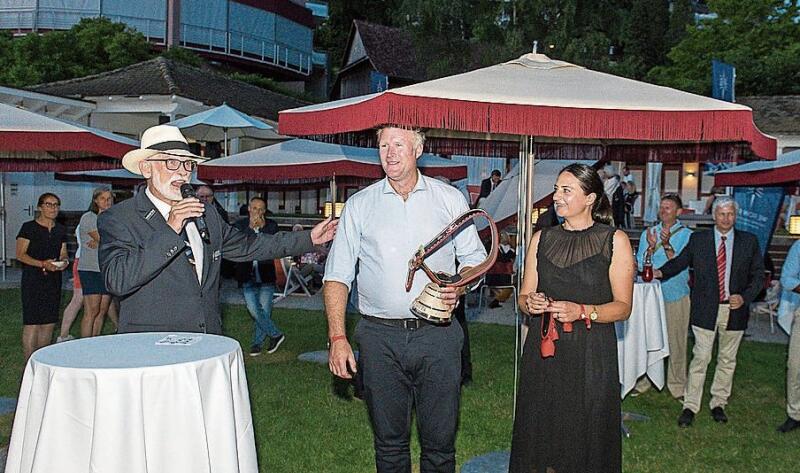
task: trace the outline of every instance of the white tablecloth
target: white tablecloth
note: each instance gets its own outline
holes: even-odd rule
[[[236,341],[226,337],[202,334],[200,342],[189,346],[156,346],[155,342],[167,335],[162,332],[106,336],[73,341],[50,346],[35,352],[25,368],[8,455],[6,472],[77,473],[180,473],[225,472],[254,473],[258,471],[249,398],[241,349]]]
[[[667,339],[666,314],[661,287],[658,281],[648,283],[638,282],[634,284],[633,304],[630,318],[626,321],[616,323],[617,343],[622,398],[632,390],[638,378],[645,374],[659,389],[663,388],[665,381],[664,359],[669,356],[669,351]]]

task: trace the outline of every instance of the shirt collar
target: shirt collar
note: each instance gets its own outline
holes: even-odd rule
[[[734,233],[734,229],[729,230],[726,234],[722,234],[717,228],[718,227],[714,226],[714,230],[715,236],[718,239],[723,236],[725,236],[727,240],[732,240]]]
[[[153,195],[148,186],[145,189],[145,194],[150,200],[165,220],[167,220],[171,207],[170,205],[162,201]]]
[[[418,169],[417,171],[417,182],[415,186],[412,190],[410,194],[419,191],[423,191],[427,189],[427,185],[423,177],[424,177]],[[399,195],[391,185],[389,181],[388,177],[384,177],[383,184],[382,192],[385,194],[394,194]]]
[[[676,221],[669,229],[671,234],[673,233],[679,228],[683,226],[682,222],[678,219],[676,219]],[[662,229],[664,226],[663,222],[659,222],[659,225]]]

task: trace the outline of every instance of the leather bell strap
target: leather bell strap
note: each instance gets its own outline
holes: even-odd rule
[[[467,285],[483,276],[494,264],[497,257],[499,246],[499,236],[496,225],[489,215],[483,209],[472,209],[462,214],[453,221],[443,230],[425,245],[421,246],[409,262],[409,269],[406,282],[406,292],[410,291],[413,284],[414,274],[418,269],[422,269],[434,283],[442,287],[448,286],[459,287]],[[424,259],[443,245],[462,228],[478,217],[484,217],[488,221],[491,232],[491,247],[486,259],[481,263],[459,274],[451,275],[441,272],[434,272],[424,263]]]
[[[551,313],[542,314],[542,328],[541,332],[542,336],[542,341],[540,347],[541,358],[551,357],[555,355],[556,347],[555,342],[560,338],[556,326],[556,322]],[[573,330],[573,322],[563,322],[561,324],[563,333],[571,333]],[[591,329],[591,321],[588,317],[583,320],[588,330]]]

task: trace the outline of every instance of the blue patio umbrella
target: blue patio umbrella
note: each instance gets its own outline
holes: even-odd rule
[[[223,105],[173,121],[167,124],[180,128],[185,135],[199,141],[224,141],[224,155],[228,156],[228,138],[248,136],[259,130],[270,130],[274,127],[223,103]]]

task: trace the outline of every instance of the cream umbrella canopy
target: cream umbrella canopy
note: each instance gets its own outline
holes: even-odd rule
[[[181,129],[184,135],[200,141],[224,141],[224,155],[228,156],[228,139],[246,136],[257,136],[274,129],[271,125],[250,116],[226,104],[221,105],[168,123]],[[270,137],[273,138],[277,136],[273,132]]]
[[[283,111],[279,115],[279,132],[286,135],[313,136],[356,134],[383,124],[391,124],[428,129],[430,151],[478,155],[469,149],[482,146],[479,142],[501,143],[488,148],[518,152],[520,159],[520,243],[526,243],[530,228],[521,222],[529,222],[533,196],[533,163],[536,153],[562,159],[604,159],[630,161],[736,160],[744,157],[775,158],[776,140],[760,132],[753,123],[752,110],[747,107],[591,70],[539,54],[526,54],[517,59],[478,70],[368,95]],[[524,259],[524,245],[519,253]]]

